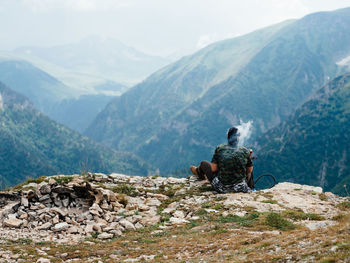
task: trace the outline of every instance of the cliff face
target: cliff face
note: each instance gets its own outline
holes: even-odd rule
[[[20,258],[36,262],[70,262],[74,258],[78,262],[94,262],[98,259],[102,262],[171,261],[189,260],[189,262],[201,260],[213,262],[274,260],[278,259],[285,261],[318,261],[326,257],[331,257],[344,262],[350,259],[348,238],[350,226],[349,214],[350,204],[348,199],[329,193],[322,193],[322,188],[288,183],[280,183],[271,189],[253,192],[248,194],[240,193],[218,194],[213,192],[208,182],[196,181],[192,178],[183,179],[156,177],[141,177],[116,174],[88,174],[84,175],[44,177],[25,183],[5,192],[0,193],[1,249],[0,255],[9,262],[16,262]]]

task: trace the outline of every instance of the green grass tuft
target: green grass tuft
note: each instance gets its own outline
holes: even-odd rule
[[[268,199],[270,200],[266,200],[260,201],[263,203],[275,204],[279,203],[275,200],[272,200]]]
[[[286,230],[292,230],[296,228],[296,226],[292,223],[284,218],[279,214],[275,213],[268,213],[265,219],[265,224],[273,228],[285,231]]]
[[[345,201],[345,202],[340,203],[336,206],[340,209],[343,210],[349,210],[350,208],[350,202]]]
[[[282,215],[290,219],[297,220],[312,220],[319,221],[324,220],[326,219],[322,216],[318,214],[312,213],[304,213],[303,211],[295,210],[290,210],[290,209],[282,212]]]
[[[139,191],[134,187],[127,184],[120,184],[117,186],[112,188],[111,190],[116,193],[124,194],[132,197],[136,197],[139,196]]]

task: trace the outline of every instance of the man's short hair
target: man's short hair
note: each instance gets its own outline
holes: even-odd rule
[[[238,129],[236,127],[232,127],[228,130],[227,135],[227,139],[229,139],[232,135],[236,135],[238,133]]]

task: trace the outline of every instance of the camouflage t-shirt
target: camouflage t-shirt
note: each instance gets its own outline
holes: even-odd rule
[[[230,185],[242,182],[246,175],[246,167],[250,167],[253,165],[251,160],[250,153],[248,149],[244,147],[239,148],[228,145],[218,145],[216,149],[212,159],[212,163],[218,164],[218,179],[225,185]]]

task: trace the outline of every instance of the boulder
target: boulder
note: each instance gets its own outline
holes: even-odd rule
[[[54,232],[58,232],[67,230],[70,226],[68,223],[64,222],[60,223],[59,223],[55,225],[52,229]]]
[[[129,221],[125,219],[123,219],[119,221],[120,225],[122,225],[125,229],[130,230],[136,230],[135,226]]]
[[[171,217],[170,219],[170,223],[175,224],[184,224],[189,223],[189,221],[185,219],[181,218]]]
[[[185,215],[183,211],[179,210],[178,210],[173,213],[173,217],[180,218],[185,218]]]
[[[47,222],[42,225],[37,227],[38,230],[47,230],[51,228],[52,227],[52,223],[48,222]]]
[[[47,183],[41,183],[39,186],[39,190],[42,195],[45,195],[51,193],[51,188],[49,184]]]
[[[79,228],[77,226],[74,226],[70,227],[67,231],[67,233],[71,234],[75,234],[79,233]]]
[[[21,199],[21,205],[25,207],[28,207],[29,205],[29,203],[28,198],[22,196]]]
[[[8,218],[10,219],[5,219],[3,223],[4,227],[5,226],[16,228],[19,228],[23,223],[23,221],[19,219],[15,218]]]
[[[140,221],[141,224],[146,226],[153,225],[154,225],[160,222],[161,220],[161,218],[158,214],[157,216],[147,217],[142,218]]]
[[[100,234],[96,237],[99,239],[104,240],[113,238],[114,235],[111,233],[107,233],[105,232]]]
[[[52,209],[51,207],[50,212],[57,214],[62,217],[64,218],[67,214],[68,213],[59,208],[55,207],[53,208]]]

